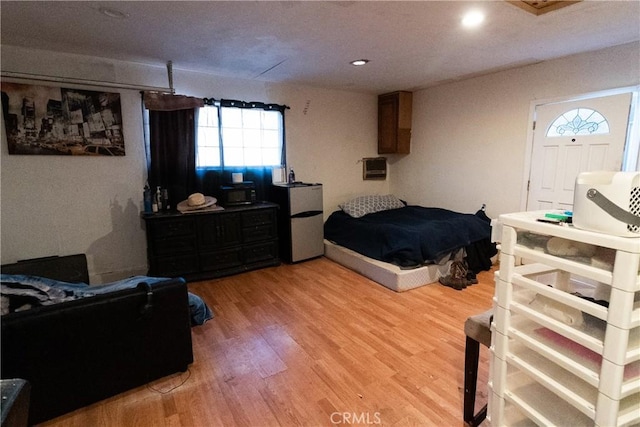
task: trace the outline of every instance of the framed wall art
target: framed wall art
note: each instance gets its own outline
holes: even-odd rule
[[[120,94],[115,93],[1,82],[1,97],[9,154],[112,156],[125,156],[125,145],[122,130],[122,120]]]

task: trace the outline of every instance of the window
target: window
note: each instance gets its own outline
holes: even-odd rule
[[[198,168],[252,167],[273,166],[279,166],[283,164],[282,156],[284,135],[283,128],[283,112],[278,109],[264,109],[264,103],[254,108],[252,104],[242,103],[243,107],[219,105],[208,105],[199,109],[198,118],[196,148],[196,164]]]
[[[196,141],[196,167],[217,167],[221,166],[221,157],[219,129],[218,107],[206,106],[198,110]]]
[[[547,131],[546,137],[556,137],[576,135],[609,134],[609,122],[597,111],[587,108],[577,108],[564,113],[555,119]]]

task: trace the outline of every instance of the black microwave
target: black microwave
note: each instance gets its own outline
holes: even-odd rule
[[[252,204],[256,202],[256,194],[255,187],[252,182],[245,182],[241,183],[221,187],[222,198],[221,203],[224,206],[232,206]]]

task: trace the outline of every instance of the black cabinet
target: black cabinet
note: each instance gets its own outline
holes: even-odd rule
[[[229,207],[224,210],[183,214],[175,212],[142,215],[146,225],[147,243],[147,252],[149,267],[148,275],[168,277],[180,276],[193,280],[218,277],[279,264],[277,223],[276,222],[278,205],[271,203],[257,203],[249,206]]]

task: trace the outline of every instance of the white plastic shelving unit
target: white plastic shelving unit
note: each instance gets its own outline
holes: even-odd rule
[[[604,427],[640,424],[640,238],[626,238],[582,230],[569,225],[550,224],[537,221],[545,212],[524,212],[501,215],[495,227],[500,233],[500,270],[496,274],[492,336],[488,418],[492,426],[556,425],[561,426],[594,425]],[[558,237],[576,245],[588,244],[594,250],[608,252],[612,263],[592,263],[588,257],[563,257],[550,254],[543,246],[533,247],[527,238],[533,235],[543,239]],[[572,283],[586,281],[607,291],[609,307],[575,294]],[[518,260],[528,261],[520,266]]]

